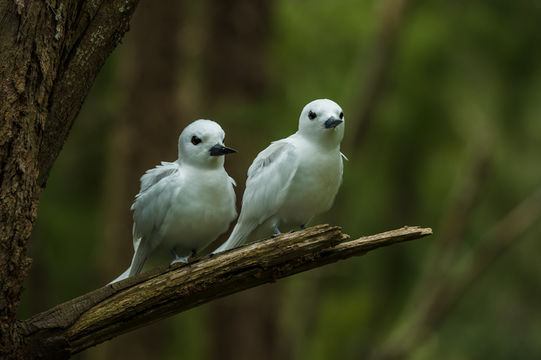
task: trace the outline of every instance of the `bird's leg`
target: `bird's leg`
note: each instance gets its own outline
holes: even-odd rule
[[[175,264],[180,262],[186,264],[188,263],[188,259],[190,256],[190,255],[182,257],[179,256],[176,252],[175,248],[172,248],[171,251],[174,257],[173,261],[171,262],[169,266],[171,266]]]
[[[274,235],[273,233],[272,237],[273,237],[277,236],[283,233],[279,230],[277,223],[273,224]]]
[[[174,258],[173,260],[178,260],[180,257],[179,256],[176,252],[175,248],[173,248],[175,247],[171,248],[171,250],[170,250]]]

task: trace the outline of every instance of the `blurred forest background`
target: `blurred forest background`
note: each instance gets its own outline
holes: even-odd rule
[[[77,355],[77,359],[486,359],[539,359],[541,355],[541,72],[541,2],[533,0],[410,1],[406,0],[332,1],[210,0],[200,1],[141,1],[125,40],[103,68],[54,167],[42,198],[30,250],[34,262],[19,317],[24,318],[106,284],[128,267],[132,254],[130,206],[144,171],[160,162],[176,160],[177,138],[184,126],[198,118],[216,119],[227,133],[226,144],[239,151],[226,159],[226,170],[238,181],[237,196],[241,199],[247,168],[257,153],[274,140],[294,133],[302,106],[315,98],[331,98],[343,107],[346,119],[344,182],[332,210],[311,222],[337,224],[354,237],[411,225],[431,226],[435,233],[432,237],[375,251],[361,258],[350,259],[216,301],[120,337]]]

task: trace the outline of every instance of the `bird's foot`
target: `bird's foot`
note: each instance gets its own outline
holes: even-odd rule
[[[172,253],[174,258],[170,264],[169,266],[171,266],[177,263],[182,263],[186,264],[188,263],[190,258],[195,256],[196,253],[195,250],[192,250],[192,253],[189,255],[181,257],[177,254],[175,249],[173,247],[171,250],[171,254]]]
[[[283,233],[279,230],[279,229],[277,225],[278,224],[274,224],[273,226],[274,234],[273,233],[272,237],[275,237],[281,234]]]
[[[173,266],[175,264],[179,263],[188,264],[189,261],[187,260],[192,256],[190,255],[182,257],[177,257],[171,261],[171,262],[169,266]]]

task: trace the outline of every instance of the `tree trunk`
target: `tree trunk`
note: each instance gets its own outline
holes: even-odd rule
[[[27,244],[35,219],[40,196],[52,165],[63,145],[73,122],[94,79],[105,60],[127,30],[130,17],[136,5],[137,0],[101,2],[81,1],[48,2],[16,0],[0,0],[0,221],[0,328],[0,358],[22,358],[20,335],[15,324],[15,316],[22,292],[22,286],[31,262],[26,254]]]

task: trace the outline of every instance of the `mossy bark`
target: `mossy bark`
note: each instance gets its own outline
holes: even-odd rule
[[[320,225],[296,232],[285,234],[230,251],[194,261],[188,265],[175,265],[172,269],[165,267],[106,286],[49,310],[20,323],[29,354],[35,359],[61,359],[134,329],[211,301],[215,299],[304,271],[356,255],[360,255],[377,248],[430,235],[431,229],[415,227],[408,227],[352,240],[337,227]]]

